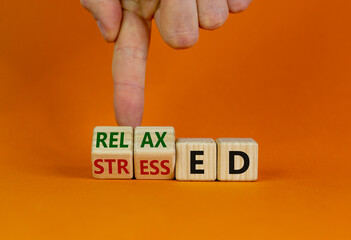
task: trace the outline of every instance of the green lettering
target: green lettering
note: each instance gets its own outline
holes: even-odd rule
[[[120,141],[120,148],[128,148],[128,146],[126,143],[124,146],[124,132],[121,132]]]
[[[144,137],[141,144],[141,148],[142,148],[146,145],[144,144],[149,144],[151,148],[154,147],[153,144],[151,137],[150,132],[145,132]]]
[[[103,147],[107,148],[107,143],[106,145],[105,141],[107,138],[107,134],[104,132],[98,132],[97,134],[96,147],[99,148],[100,146],[100,142],[103,146]]]
[[[167,147],[164,141],[164,138],[167,132],[163,132],[161,136],[160,136],[159,132],[155,132],[156,135],[158,139],[158,141],[155,146],[156,147],[158,147],[160,144],[161,143],[163,147]]]
[[[113,142],[118,140],[119,139],[113,137],[118,135],[118,132],[111,132],[110,135],[109,147],[112,148],[117,148],[118,146],[117,144],[113,144]]]

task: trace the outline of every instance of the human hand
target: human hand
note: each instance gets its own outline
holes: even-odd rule
[[[198,27],[209,30],[215,29],[221,26],[227,19],[229,12],[236,13],[245,10],[252,0],[81,0],[82,5],[93,15],[97,22],[104,39],[109,42],[115,42],[112,70],[114,83],[114,104],[116,120],[119,125],[137,126],[141,124],[144,105],[144,93],[146,62],[147,58],[150,38],[151,24],[153,17],[164,41],[173,48],[182,49],[190,47],[197,42],[199,33]]]

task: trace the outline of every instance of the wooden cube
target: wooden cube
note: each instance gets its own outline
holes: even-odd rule
[[[133,127],[95,127],[93,135],[92,149],[91,153],[92,167],[93,177],[101,179],[131,179],[133,176]]]
[[[217,172],[217,179],[221,181],[253,181],[257,180],[258,174],[258,145],[253,139],[249,138],[217,138],[216,141],[218,147]]]
[[[175,133],[173,127],[136,127],[134,133],[134,155],[135,175],[136,179],[174,179],[175,159]]]
[[[176,143],[177,156],[176,177],[177,180],[190,181],[212,181],[216,179],[216,144],[214,140],[210,138],[179,138]]]

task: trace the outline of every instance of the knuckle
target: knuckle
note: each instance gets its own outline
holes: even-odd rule
[[[115,81],[114,83],[114,87],[122,90],[126,92],[132,94],[130,93],[137,92],[143,92],[145,88],[145,86],[141,84],[135,83],[125,82],[119,81]]]
[[[223,25],[227,19],[228,15],[228,12],[221,11],[223,12],[213,12],[205,14],[203,14],[203,17],[200,17],[200,26],[205,29],[210,30],[216,29]]]
[[[188,48],[192,46],[197,42],[198,38],[198,31],[190,30],[192,31],[177,31],[171,32],[167,34],[168,36],[166,42],[172,47],[177,49],[181,49]]]
[[[145,61],[147,58],[147,50],[145,50],[139,47],[131,46],[124,46],[122,47],[117,47],[115,48],[115,52],[116,56],[120,55],[131,58]]]
[[[251,2],[251,0],[232,0],[232,1],[229,7],[231,12],[236,13],[241,12],[247,9]]]

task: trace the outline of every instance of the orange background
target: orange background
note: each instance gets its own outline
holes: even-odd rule
[[[221,237],[253,239],[312,239],[350,239],[351,165],[350,153],[351,63],[351,2],[346,0],[333,1],[301,0],[286,1],[276,0],[255,0],[245,13],[230,16],[223,28],[212,32],[200,31],[200,41],[191,49],[178,51],[165,45],[154,25],[147,68],[146,99],[143,125],[170,125],[176,128],[176,137],[252,137],[259,142],[259,180],[254,183],[212,183],[165,181],[130,181],[94,180],[91,176],[90,151],[93,127],[99,125],[114,125],[111,67],[113,45],[104,42],[92,17],[80,5],[79,0],[45,1],[0,1],[0,137],[0,239],[75,239],[112,237],[116,239],[217,239]]]

